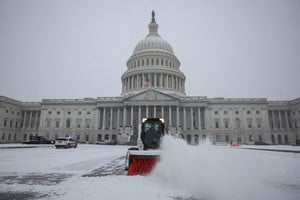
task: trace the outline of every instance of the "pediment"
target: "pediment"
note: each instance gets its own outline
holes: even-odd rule
[[[178,99],[168,94],[163,93],[155,90],[146,90],[148,91],[144,91],[128,98],[127,100],[132,101],[169,101],[176,100]]]

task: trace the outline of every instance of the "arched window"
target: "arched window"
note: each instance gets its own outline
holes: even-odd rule
[[[190,144],[191,142],[191,135],[187,135],[187,143]]]
[[[288,135],[286,135],[284,136],[285,144],[289,144],[289,142]]]
[[[112,135],[112,140],[116,141],[117,139],[115,134]]]
[[[138,64],[137,64],[139,68],[140,66],[140,60],[138,60]]]
[[[146,64],[148,67],[149,63],[149,59],[146,60]]]
[[[156,59],[156,65],[159,65],[159,59]]]
[[[144,60],[142,60],[142,66],[144,66]]]
[[[101,134],[98,134],[97,137],[97,141],[101,141],[102,137],[101,139]]]
[[[109,140],[109,135],[107,134],[105,134],[105,138],[103,139],[108,140]]]
[[[199,137],[200,136],[196,135],[194,137],[195,144],[199,144]]]
[[[151,59],[151,65],[154,65],[154,59]]]
[[[163,66],[163,59],[161,59],[161,66]]]
[[[275,144],[275,136],[273,135],[271,135],[272,144]]]
[[[282,138],[280,134],[277,136],[278,142],[280,144],[282,144]]]

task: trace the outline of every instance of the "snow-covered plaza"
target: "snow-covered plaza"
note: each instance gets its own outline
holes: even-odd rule
[[[300,154],[279,152],[255,151],[239,148],[234,148],[227,146],[218,146],[207,144],[201,144],[197,146],[186,145],[182,140],[165,137],[163,141],[161,161],[149,176],[126,176],[124,169],[124,160],[128,146],[88,145],[80,144],[77,149],[56,149],[52,146],[41,146],[37,148],[7,148],[12,146],[19,147],[23,145],[0,145],[0,199],[128,199],[132,200],[139,199],[172,199],[200,200],[229,199],[243,200],[262,199],[276,199],[295,200],[300,198]],[[300,150],[300,147],[282,146],[268,146],[274,148]]]

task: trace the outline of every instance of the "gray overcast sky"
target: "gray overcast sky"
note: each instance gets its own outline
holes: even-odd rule
[[[147,35],[152,9],[156,11],[156,21],[159,25],[159,34],[171,44],[177,57],[181,62],[181,70],[186,74],[186,94],[190,96],[253,98],[263,97],[272,100],[288,100],[300,97],[300,0],[203,0],[177,1],[139,0],[133,1],[93,0],[0,0],[0,94],[23,101],[39,101],[46,98],[76,98],[112,96],[119,96],[121,92],[121,75],[126,69],[126,62],[131,55],[136,44]]]

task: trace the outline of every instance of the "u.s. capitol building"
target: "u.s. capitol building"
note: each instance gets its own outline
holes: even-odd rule
[[[171,45],[158,34],[158,27],[153,11],[148,35],[135,46],[133,53],[127,62],[127,69],[121,77],[122,91],[120,96],[77,99],[44,99],[40,102],[23,102],[0,95],[0,143],[26,141],[33,135],[45,136],[51,139],[69,134],[81,142],[95,143],[99,141],[116,140],[121,136],[133,134],[132,141],[134,141],[138,132],[138,126],[143,117],[161,117],[165,119],[165,129],[167,133],[180,135],[190,143],[196,143],[205,138],[210,137],[213,142],[228,143],[234,141],[241,143],[252,143],[258,141],[274,144],[287,144],[294,143],[296,138],[300,138],[300,98],[286,101],[269,101],[264,98],[208,98],[204,96],[186,96],[185,91],[185,83],[186,77],[180,69],[180,62],[175,55]]]

